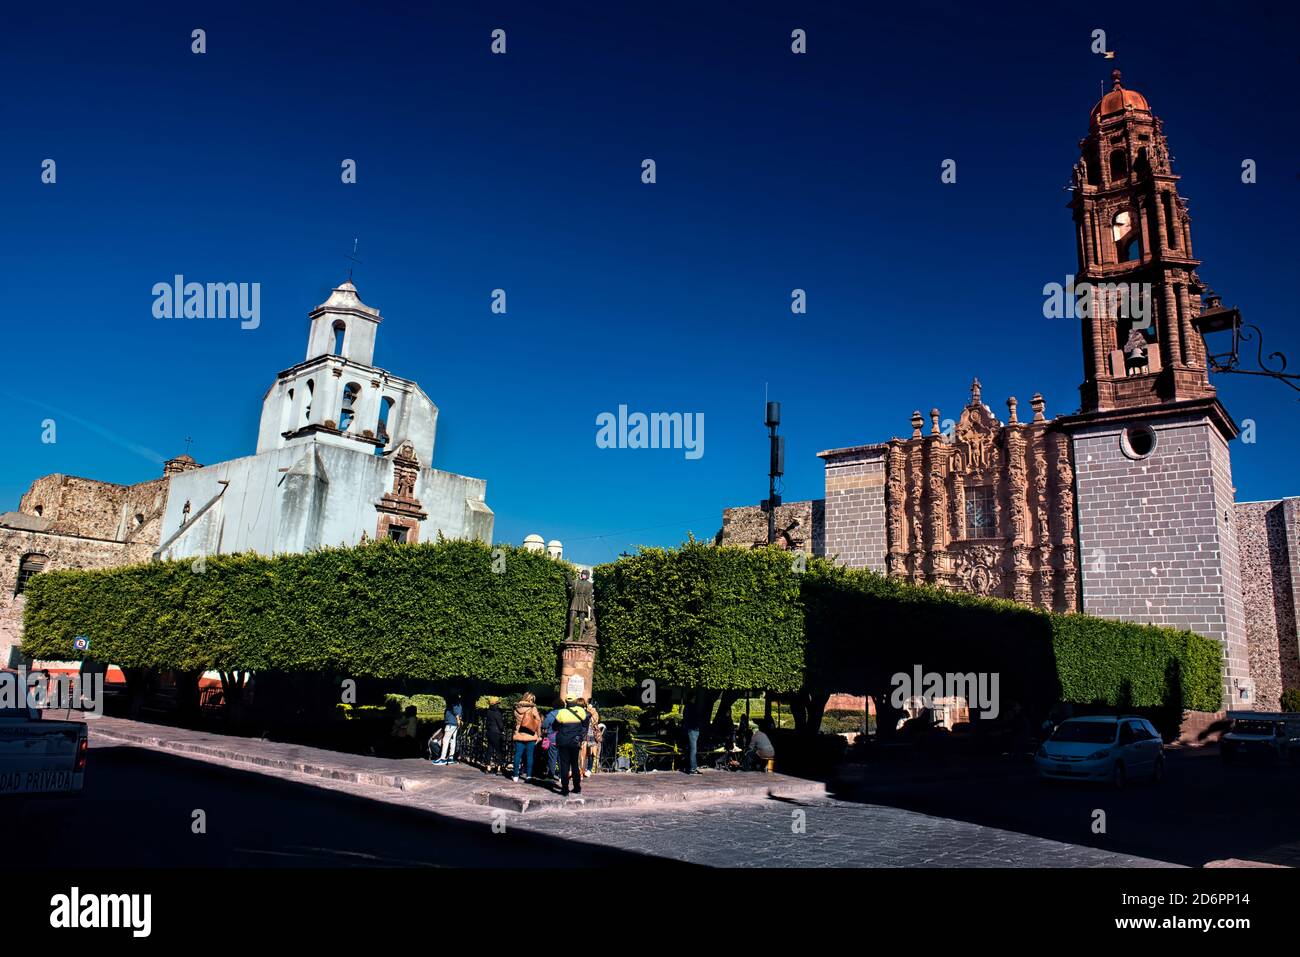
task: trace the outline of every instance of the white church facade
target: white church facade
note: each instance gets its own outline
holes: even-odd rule
[[[156,559],[185,559],[250,550],[267,555],[354,544],[377,537],[409,542],[437,540],[438,535],[492,542],[494,514],[485,501],[486,481],[432,468],[438,409],[416,382],[398,377],[372,364],[381,313],[362,302],[350,280],[335,288],[327,300],[311,312],[306,359],[279,373],[264,398],[255,455],[186,470],[171,476]]]

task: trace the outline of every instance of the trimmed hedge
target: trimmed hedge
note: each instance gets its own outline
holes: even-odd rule
[[[774,549],[747,550],[714,546],[691,540],[677,549],[645,548],[637,555],[595,568],[596,609],[600,647],[597,669],[603,683],[630,688],[649,678],[661,688],[692,685],[718,690],[769,689],[788,692],[802,683],[804,658],[803,619],[799,578],[791,572],[791,556]]]
[[[90,571],[57,571],[33,577],[27,591],[23,651],[45,659],[74,659],[73,638],[84,635],[92,641],[88,657],[126,667],[239,670],[328,671],[380,678],[452,679],[467,677],[502,684],[553,681],[567,614],[567,583],[574,573],[571,565],[519,548],[506,548],[505,571],[492,573],[492,548],[479,542],[445,541],[409,545],[378,540],[361,546],[270,557],[247,554],[207,557],[205,571],[196,574],[187,560]]]
[[[1002,700],[1041,705],[1061,701],[1126,708],[1173,706],[1202,711],[1218,710],[1221,696],[1221,649],[1217,642],[1187,631],[1027,608],[1013,602],[916,585],[866,571],[850,570],[810,561],[804,584],[811,682],[840,691],[875,694],[889,689],[891,676],[920,664],[925,672],[998,672]]]
[[[692,540],[677,549],[653,548],[595,569],[598,633],[597,689],[630,688],[652,678],[664,693],[673,686],[786,693],[807,705],[820,692],[889,693],[892,675],[913,671],[998,673],[1000,699],[1043,708],[1058,700],[1130,708],[1162,706],[1216,711],[1221,700],[1219,643],[1189,632],[1029,609],[1011,602],[934,589],[810,558],[800,574],[790,553],[773,548],[716,547]],[[250,554],[209,557],[201,574],[184,561],[89,571],[58,571],[35,576],[28,585],[23,650],[31,657],[73,659],[73,638],[87,635],[92,658],[130,667],[338,673],[379,678],[470,679],[497,685],[549,684],[555,680],[558,647],[564,636],[571,565],[519,548],[506,548],[505,572],[492,573],[492,547],[463,540],[411,545],[382,542],[269,558]]]
[[[677,550],[655,549],[595,569],[601,647],[597,670],[626,688],[649,677],[661,683],[732,691],[762,687],[777,692],[811,689],[872,694],[888,693],[892,676],[921,665],[924,671],[998,673],[1000,700],[1043,709],[1058,700],[1126,708],[1174,706],[1195,710],[1218,710],[1221,691],[1219,643],[1186,631],[1031,609],[1013,602],[916,585],[863,570],[849,570],[820,559],[808,559],[804,573],[795,572],[792,554],[775,548],[714,547],[690,540]]]

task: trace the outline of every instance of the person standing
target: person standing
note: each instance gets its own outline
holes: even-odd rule
[[[534,752],[539,739],[542,720],[535,703],[535,696],[530,692],[526,692],[515,706],[516,729],[513,736],[514,746],[514,769],[513,782],[532,779]]]
[[[442,765],[454,763],[458,733],[462,720],[462,706],[456,698],[449,698],[444,715],[444,731],[440,758],[433,764]]]
[[[483,720],[488,749],[485,771],[490,774],[498,771],[504,760],[504,716],[500,708],[500,697],[488,697],[488,707],[485,712]]]
[[[684,704],[682,726],[686,736],[688,748],[688,766],[686,770],[687,774],[700,774],[697,764],[697,752],[700,729],[700,719],[698,701],[698,695],[689,693]]]
[[[547,752],[547,773],[550,780],[558,784],[558,752],[556,744],[556,730],[554,724],[557,715],[564,706],[563,700],[557,697],[542,722],[543,749]]]
[[[579,704],[585,707],[589,715],[587,736],[582,746],[582,751],[580,761],[583,777],[588,777],[598,773],[599,769],[604,726],[599,724],[600,716],[594,705],[587,702],[583,699],[579,699]]]
[[[566,798],[570,792],[570,777],[572,780],[572,792],[580,795],[582,780],[580,762],[580,747],[585,739],[590,720],[589,716],[576,697],[568,697],[557,711],[554,723],[556,731],[556,745],[559,751],[560,793]]]

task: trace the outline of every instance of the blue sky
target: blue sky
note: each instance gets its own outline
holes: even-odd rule
[[[5,264],[3,385],[10,439],[0,447],[0,508],[12,508],[33,478],[56,471],[127,483],[153,478],[190,435],[202,463],[252,453],[262,396],[277,372],[304,358],[308,313],[346,274],[352,238],[360,237],[359,293],[383,312],[375,363],[419,382],[441,410],[434,466],[487,479],[498,540],[519,542],[529,531],[565,541],[570,559],[600,563],[629,548],[715,533],[723,506],[755,503],[767,493],[763,390],[784,404],[787,501],[823,495],[820,450],[905,435],[913,408],[956,416],[976,374],[992,407],[1042,391],[1049,416],[1075,410],[1082,376],[1078,326],[1042,317],[1043,287],[1076,269],[1066,186],[1092,106],[1114,65],[1164,120],[1205,279],[1265,331],[1266,345],[1300,359],[1294,300],[1297,117],[1294,9],[1280,4],[1158,7],[975,10],[960,3],[864,4],[352,4],[23,5],[10,8],[0,42],[6,145],[0,152],[0,261]],[[1255,420],[1257,443],[1234,446],[1239,500],[1297,494],[1296,395],[1275,381],[1220,377],[1220,395],[1234,418]],[[151,288],[178,273],[197,281],[261,282],[261,324],[153,319]],[[704,413],[706,453],[596,448],[596,415],[618,409]],[[1089,52],[1095,28],[1105,29],[1114,62]],[[490,55],[490,31],[507,30],[507,55]],[[790,53],[793,28],[808,31],[808,54]],[[808,314],[790,313],[793,288],[807,290]],[[189,52],[193,28],[207,30],[207,54]],[[1258,183],[1240,183],[1242,159],[1257,161]],[[494,288],[507,290],[507,315],[489,311]],[[957,184],[940,183],[940,163],[957,160]],[[40,183],[44,158],[57,160],[57,184]],[[357,184],[340,182],[343,159],[357,160]],[[641,183],[642,159],[656,160],[658,183]],[[41,443],[43,419],[57,421],[57,443]]]

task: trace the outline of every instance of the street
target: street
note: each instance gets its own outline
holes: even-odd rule
[[[82,867],[159,866],[349,867],[354,866],[532,866],[649,865],[656,862],[640,854],[510,829],[503,834],[492,833],[492,818],[485,809],[482,821],[463,820],[302,783],[139,749],[103,746],[93,750],[85,793],[77,797],[30,800],[20,807],[15,821],[2,803],[0,813],[11,833],[38,837],[30,861],[37,866]],[[195,810],[206,815],[206,834],[192,831]]]
[[[836,798],[887,805],[1066,842],[1192,866],[1230,858],[1291,865],[1300,864],[1300,816],[1295,812],[1300,794],[1300,769],[1287,765],[1242,764],[1224,768],[1214,746],[1201,749],[1166,749],[1167,779],[1159,785],[1135,781],[1121,793],[1104,786],[1073,783],[1047,784],[1038,781],[1032,764],[997,760],[932,762],[917,754],[909,760],[851,768],[831,791]],[[1094,832],[1094,813],[1105,812],[1105,833]]]

